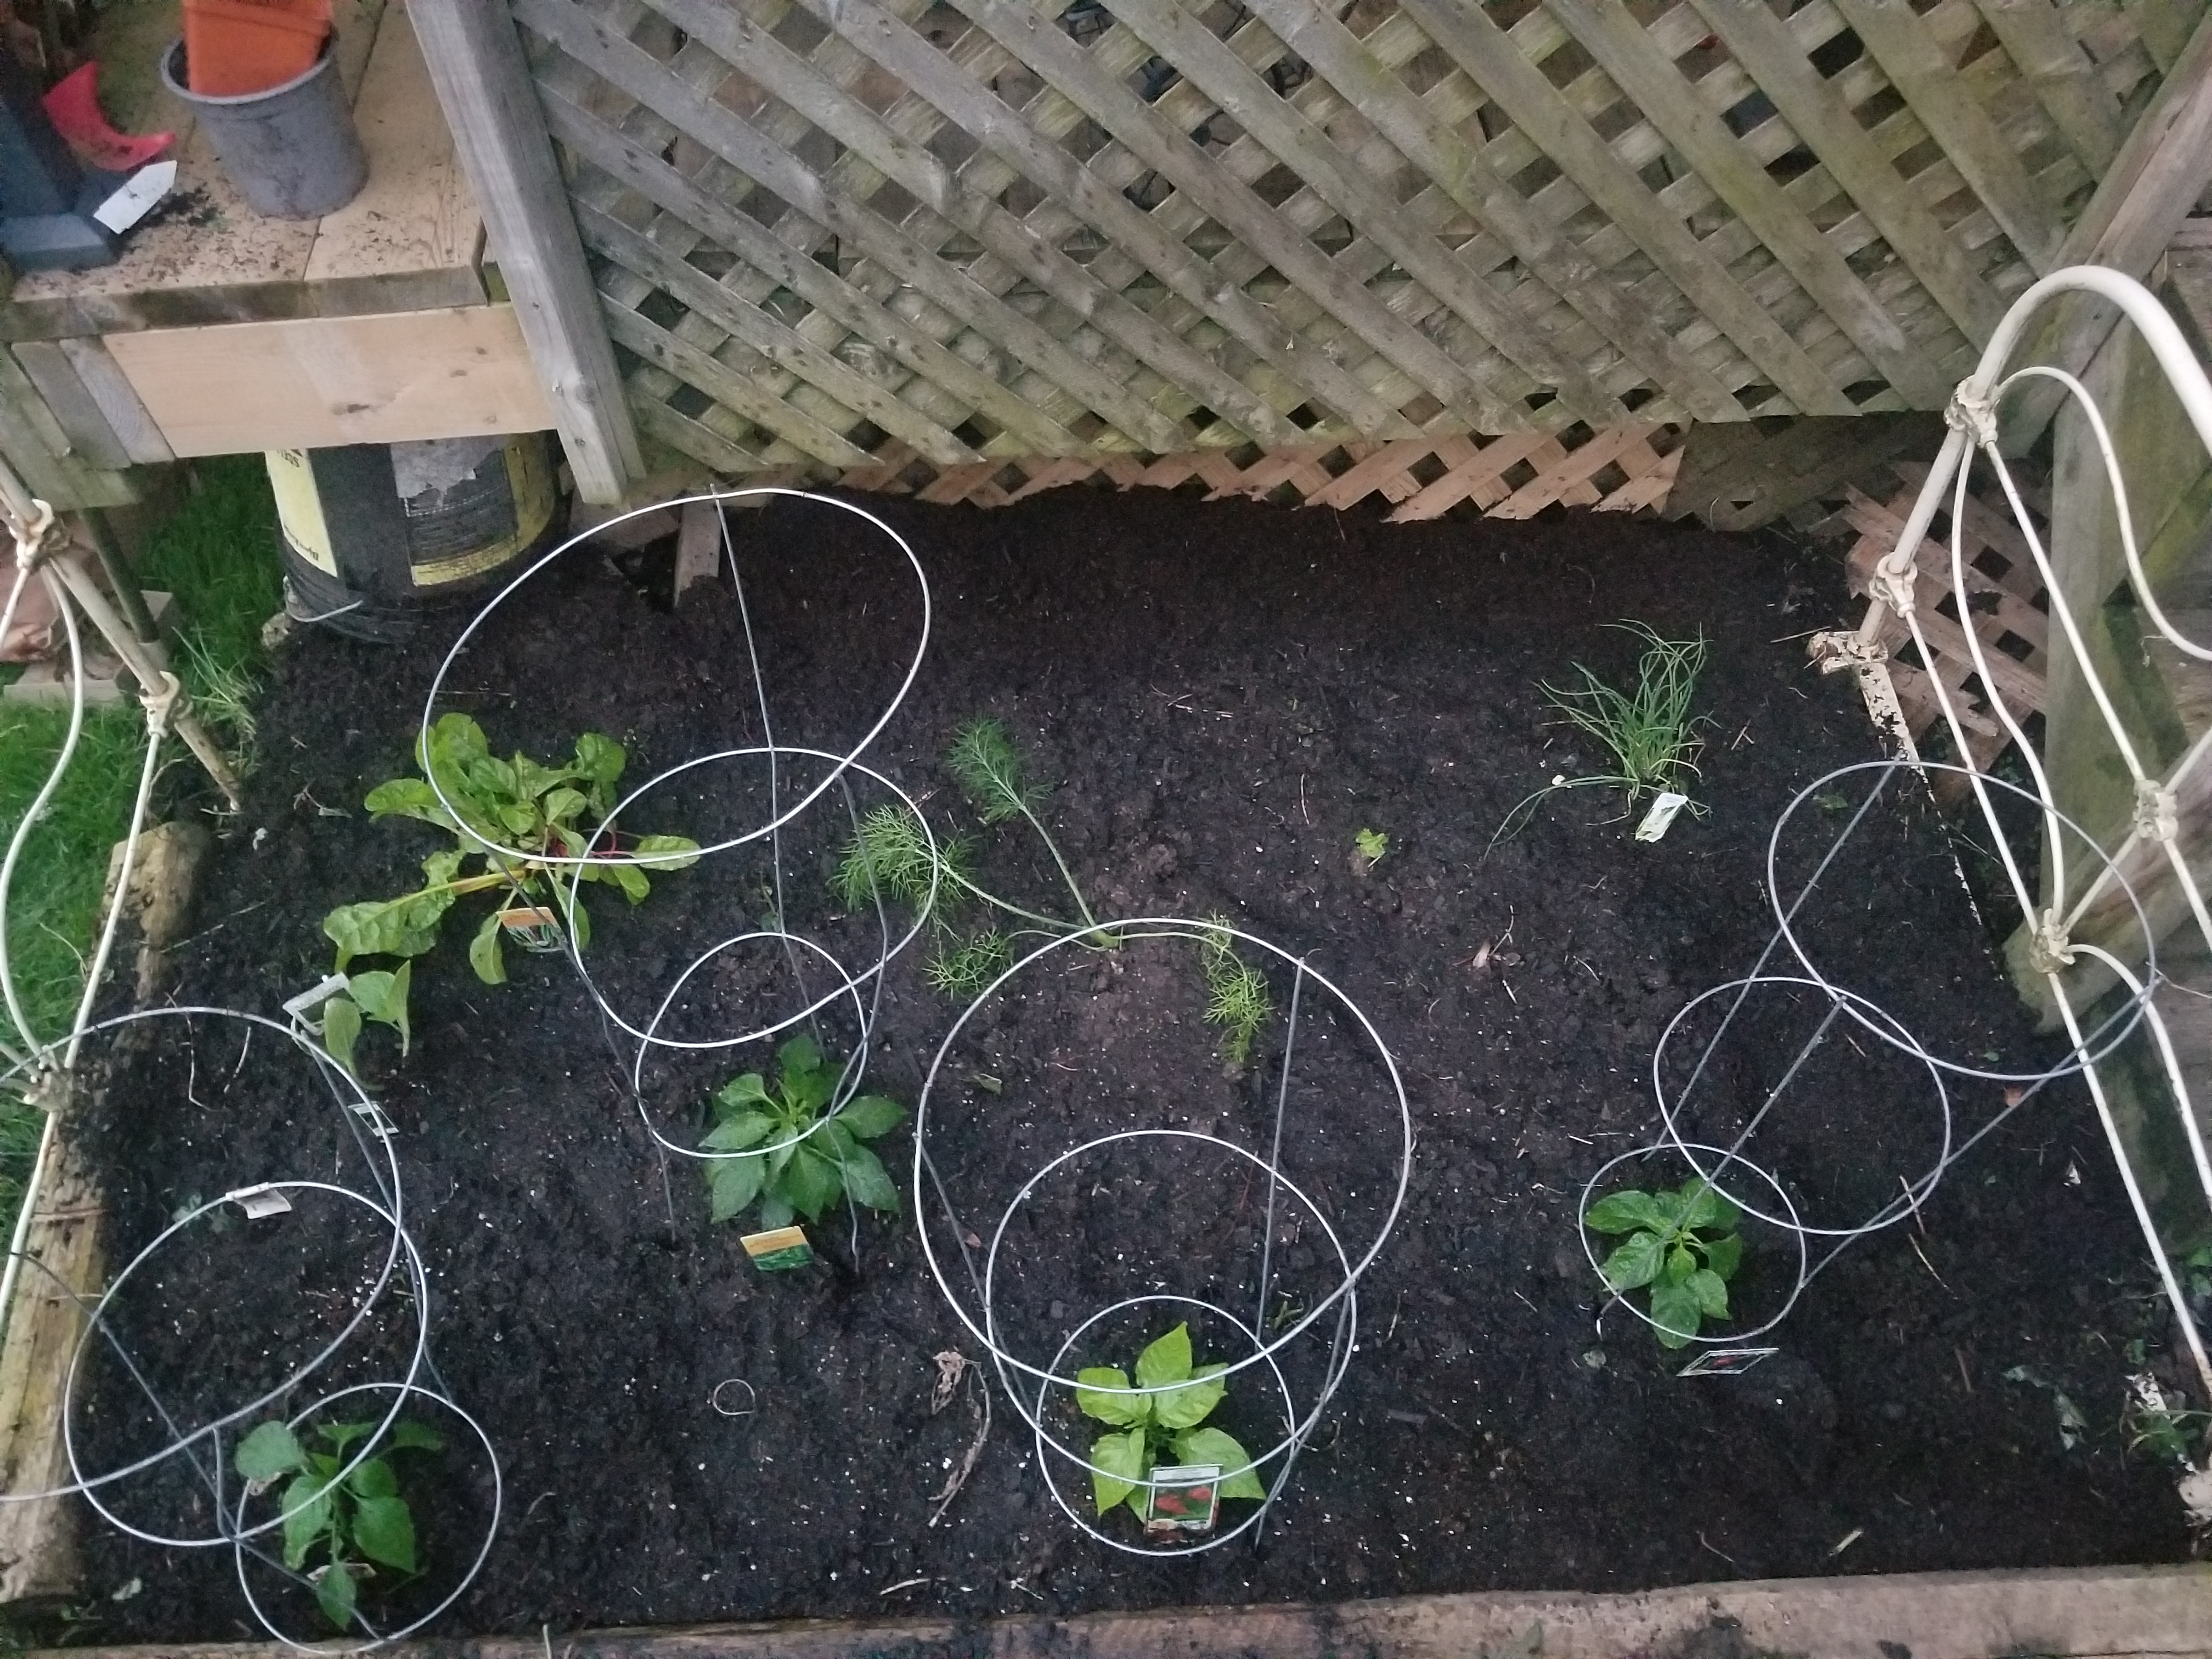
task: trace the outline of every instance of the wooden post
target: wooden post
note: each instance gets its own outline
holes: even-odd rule
[[[2205,15],[2051,261],[2053,269],[2080,264],[2103,264],[2143,280],[2212,178],[2212,14]],[[2040,362],[2082,374],[2119,319],[2118,309],[2088,295],[2074,295],[2050,307],[2045,321],[2014,356],[2011,367]],[[2056,382],[2035,381],[2007,401],[2001,424],[2001,444],[2007,454],[2022,454],[2048,426],[2066,394]]]
[[[515,27],[501,0],[410,0],[410,11],[437,95],[485,222],[487,237],[550,404],[580,494],[589,502],[615,502],[644,468],[604,319],[544,116]]]

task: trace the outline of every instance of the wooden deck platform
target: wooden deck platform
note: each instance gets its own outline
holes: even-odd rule
[[[0,399],[16,404],[0,436],[42,495],[74,506],[129,498],[126,468],[186,456],[540,429],[552,422],[510,305],[494,298],[483,266],[484,228],[433,88],[404,0],[338,0],[337,52],[370,164],[369,181],[351,204],[315,222],[264,219],[245,208],[189,112],[161,87],[155,64],[176,27],[169,8],[112,8],[100,35],[104,100],[117,125],[131,131],[175,131],[176,189],[112,267],[21,276],[0,307],[0,335],[14,361],[0,367]],[[38,396],[9,399],[12,368]]]

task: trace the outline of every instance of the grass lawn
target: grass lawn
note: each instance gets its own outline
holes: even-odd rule
[[[142,585],[175,593],[181,623],[173,660],[187,690],[234,750],[251,750],[250,699],[261,662],[260,626],[282,604],[281,569],[273,503],[259,459],[243,456],[195,464],[199,487],[147,539],[137,561]],[[65,1036],[78,1002],[111,850],[125,832],[143,755],[143,717],[136,705],[88,711],[70,768],[24,848],[11,884],[7,924],[8,957],[27,1018],[42,1042]],[[68,711],[0,703],[0,842],[12,836],[48,776],[67,729]],[[40,1114],[10,1096],[0,1102],[0,1222],[10,1229],[41,1128]]]

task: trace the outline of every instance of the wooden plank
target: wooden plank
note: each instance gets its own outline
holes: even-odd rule
[[[96,1297],[104,1273],[98,1237],[102,1204],[89,1171],[58,1134],[43,1143],[40,1197],[25,1243],[25,1267],[16,1283],[0,1357],[0,1488],[19,1493],[67,1486],[70,1479],[62,1435],[61,1397],[64,1380],[87,1318],[81,1299]],[[31,1597],[71,1595],[79,1588],[73,1534],[77,1506],[67,1498],[0,1504],[0,1604]]]
[[[177,454],[186,456],[543,430],[554,424],[553,413],[536,377],[514,307],[499,305],[374,317],[307,319],[125,333],[107,341],[117,363]]]
[[[1627,410],[1554,343],[1528,313],[1511,307],[1496,290],[1468,271],[1453,253],[1400,208],[1388,184],[1364,168],[1237,58],[1209,28],[1171,0],[1115,0],[1115,15],[1139,33],[1271,153],[1293,167],[1307,185],[1408,274],[1522,370],[1554,390],[1562,403],[1594,425],[1626,421]]]
[[[52,342],[25,342],[13,348],[17,361],[37,390],[73,453],[92,466],[117,471],[131,465],[131,457],[65,354]]]
[[[1251,9],[1416,165],[1446,197],[1492,231],[1534,274],[1618,348],[1625,359],[1701,420],[1743,419],[1747,414],[1723,385],[1612,283],[1583,249],[1553,225],[1489,166],[1474,147],[1387,69],[1331,14],[1316,9],[1314,0],[1251,0]]]
[[[1007,163],[1151,272],[1194,310],[1216,320],[1230,333],[1351,426],[1370,435],[1412,434],[1411,424],[1332,361],[1306,347],[1277,314],[1237,288],[1223,283],[1207,264],[1031,125],[947,56],[868,0],[803,0],[809,9]]]
[[[1979,102],[1966,95],[1947,54],[1905,0],[1832,0],[1908,105],[2037,274],[2049,270],[2064,233],[2051,203],[2044,199],[2015,150]]]
[[[2201,8],[2191,0],[2122,0],[2122,4],[2142,46],[2161,74],[2170,74],[2186,51],[2192,27],[2201,14]]]
[[[2212,179],[2212,11],[2207,11],[2064,240],[2057,263],[2104,264],[2138,278],[2145,275]],[[2010,359],[2010,365],[2051,363],[2081,376],[2112,331],[2119,313],[2105,302],[2075,295],[2054,305]],[[2000,446],[2006,454],[2021,454],[2041,434],[2067,396],[2054,382],[2033,382],[2001,410]]]
[[[1448,0],[1401,0],[1404,9],[1480,88],[1493,100],[1530,143],[1556,163],[1580,191],[1650,258],[1669,281],[1805,414],[1851,414],[1850,402],[1771,314],[1747,294],[1729,272],[1650,191],[1567,100],[1479,7],[1462,7]]]
[[[137,489],[128,473],[96,468],[70,452],[69,442],[23,369],[10,352],[0,350],[0,451],[37,497],[63,510],[125,505],[137,499]]]
[[[708,195],[647,149],[604,125],[555,91],[544,96],[552,132],[562,142],[669,214],[693,226],[775,284],[788,288],[809,306],[995,422],[1039,454],[1067,454],[1084,447],[1081,440],[989,375],[947,349],[906,318],[896,315],[817,262],[772,237],[758,222]]]
[[[2054,0],[1976,0],[1979,13],[2035,93],[2057,129],[2093,178],[2103,176],[2125,139],[2125,128],[2118,100],[2063,19]]]
[[[1272,444],[1296,441],[1304,434],[1249,388],[1116,292],[996,203],[964,193],[940,158],[889,127],[861,103],[823,79],[803,59],[717,0],[650,0],[654,8],[837,141],[851,148],[944,219],[965,228],[1004,264],[1020,272],[1182,392],[1234,421],[1253,441]],[[1188,447],[1193,434],[1155,410],[1133,434],[1156,448]]]
[[[1837,252],[1693,90],[1624,9],[1586,0],[1547,0],[1549,15],[1565,26],[1613,82],[1637,104],[1649,121],[1692,167],[1883,376],[1913,404],[1934,409],[1945,403],[1950,388]]]
[[[354,116],[365,148],[374,159],[368,183],[353,201],[319,221],[304,276],[308,283],[321,285],[413,272],[448,272],[457,289],[479,302],[484,296],[477,269],[483,238],[483,222],[458,159],[451,131],[443,118],[404,0],[390,0],[365,72]]]
[[[505,9],[475,0],[412,0],[411,15],[438,97],[484,219],[489,243],[538,374],[580,493],[588,500],[620,500],[629,479],[645,471],[603,318],[520,40]]]
[[[1024,0],[951,0],[960,11],[1022,60],[1038,76],[1273,268],[1309,299],[1453,411],[1498,431],[1523,429],[1527,417],[1474,378],[1425,334],[1384,306],[1379,298],[1289,225],[1268,204],[1105,70],[1083,49]]]
[[[1732,4],[1727,0],[1691,0],[1796,133],[1827,168],[1861,211],[1971,342],[1985,340],[2003,313],[2004,303],[1981,277],[1961,248],[1889,162],[1833,88],[1819,75],[1786,24],[1762,5]]]
[[[58,343],[133,463],[158,465],[176,459],[159,428],[102,343],[95,338],[67,338]]]
[[[682,260],[672,257],[647,237],[580,201],[576,213],[587,246],[648,279],[657,287],[782,369],[805,378],[846,409],[905,441],[935,464],[947,466],[980,459],[969,447],[874,382]]]
[[[574,1633],[568,1639],[577,1659],[854,1659],[854,1656],[986,1652],[999,1659],[1045,1659],[1075,1653],[1090,1659],[1335,1658],[1352,1654],[1399,1659],[1461,1659],[1503,1650],[1540,1628],[1544,1659],[1598,1659],[1679,1650],[1719,1623],[1754,1649],[1827,1659],[1860,1659],[1885,1644],[1910,1646],[1916,1659],[1975,1659],[2026,1649],[2059,1659],[2197,1655],[2212,1645],[2212,1604],[2202,1565],[1855,1576],[1796,1580],[1741,1580],[1619,1594],[1510,1591],[1084,1613],[1008,1615],[981,1621],[941,1616],[860,1621],[817,1620]],[[163,1659],[290,1659],[279,1644],[164,1644]],[[468,1641],[471,1659],[534,1659],[543,1641],[505,1633]],[[422,1640],[390,1645],[391,1659],[447,1659],[452,1642]],[[75,1659],[154,1659],[149,1648],[83,1646],[65,1650]]]
[[[730,108],[701,93],[568,0],[515,0],[517,18],[592,68],[785,202],[805,209],[809,216],[1003,349],[1009,351],[1132,436],[1137,446],[1173,447],[1176,424],[1131,396],[1120,383],[1073,352],[1045,330],[864,208],[826,192],[817,174]]]

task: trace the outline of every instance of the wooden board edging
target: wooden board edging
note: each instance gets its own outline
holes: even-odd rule
[[[1973,1659],[2027,1652],[2062,1659],[2107,1656],[2195,1656],[2212,1652],[2212,1564],[1948,1573],[1709,1583],[1635,1593],[1506,1592],[1391,1598],[1327,1605],[1293,1604],[988,1620],[806,1620],[571,1632],[557,1640],[562,1659],[1468,1659],[1512,1650],[1536,1659],[1614,1659],[1670,1652],[1718,1623],[1743,1650],[1822,1659]],[[295,1650],[272,1643],[69,1648],[42,1659],[284,1659]],[[383,1650],[398,1659],[541,1659],[550,1637],[533,1634],[472,1640],[404,1643]]]

